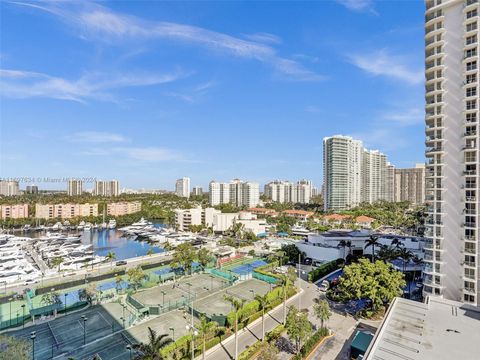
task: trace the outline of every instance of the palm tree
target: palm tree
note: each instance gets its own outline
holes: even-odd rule
[[[149,256],[153,255],[154,253],[153,249],[151,247],[147,252],[146,254]]]
[[[283,258],[284,258],[286,254],[285,251],[280,250],[279,249],[276,253],[277,256],[279,261],[279,266],[280,266],[284,265],[282,264]]]
[[[321,327],[324,328],[324,322],[326,322],[330,317],[332,315],[329,304],[327,300],[322,299],[317,302],[318,303],[314,305],[314,312],[317,318],[320,319],[321,323]]]
[[[60,271],[60,265],[64,262],[64,258],[62,257],[57,257],[53,259],[51,263],[52,265],[52,267],[54,267],[58,266],[58,271]]]
[[[403,244],[399,238],[394,238],[391,243],[391,247],[392,246],[396,249],[402,248]]]
[[[209,321],[206,317],[202,315],[200,319],[201,320],[198,329],[202,337],[203,344],[202,347],[202,359],[204,360],[205,359],[206,347],[206,340],[207,336],[213,332],[217,327],[217,323],[213,321]]]
[[[346,249],[348,246],[349,250],[349,255],[352,246],[351,241],[341,240],[338,245],[338,246],[343,248],[344,250],[344,259],[346,259]]]
[[[398,255],[403,261],[403,273],[405,273],[406,269],[406,265],[413,257],[414,256],[412,252],[411,251],[404,248],[403,248],[399,250]]]
[[[161,354],[161,349],[173,342],[172,338],[169,338],[167,334],[157,335],[156,331],[149,327],[148,328],[148,343],[146,344],[142,343],[134,345],[134,348],[138,350],[144,354],[145,358],[153,360],[165,360]]]
[[[286,302],[287,298],[287,291],[288,287],[290,284],[290,278],[286,275],[285,275],[281,277],[281,282],[283,298],[283,323],[285,326],[287,314]]]
[[[113,262],[116,258],[116,254],[113,252],[111,251],[107,253],[105,257],[107,257],[105,258],[111,262],[111,266],[113,266]]]
[[[246,300],[237,298],[232,296],[225,295],[224,298],[226,301],[230,302],[233,307],[234,307],[235,319],[234,329],[235,337],[235,355],[234,360],[238,360],[238,317],[239,311],[243,306]]]
[[[365,248],[372,247],[372,262],[375,262],[375,246],[379,244],[379,237],[375,235],[370,235],[369,239],[365,240]]]
[[[415,283],[416,273],[416,266],[421,264],[423,263],[423,259],[420,258],[416,255],[414,255],[412,259],[413,264],[414,264],[413,276],[413,280]],[[411,299],[411,288],[409,285],[409,296]]]
[[[270,303],[268,297],[268,293],[262,296],[258,294],[255,295],[255,299],[258,303],[259,305],[258,309],[262,312],[262,341],[266,340],[265,339],[265,318],[264,320],[265,310],[269,307]]]

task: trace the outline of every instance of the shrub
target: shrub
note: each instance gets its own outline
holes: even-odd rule
[[[310,352],[316,346],[320,340],[329,335],[329,332],[327,328],[321,328],[313,334],[305,343],[298,354],[291,358],[291,360],[301,360],[305,358]]]
[[[318,280],[341,267],[343,263],[338,260],[336,260],[323,264],[308,274],[308,281],[310,282],[314,282]]]
[[[244,351],[239,355],[239,360],[248,360],[254,357],[260,350],[263,343],[263,342],[259,340],[257,342],[250,346]],[[270,342],[275,340],[279,338],[281,334],[285,331],[285,329],[283,325],[279,325],[276,327],[271,331],[265,334],[265,338],[267,342]]]

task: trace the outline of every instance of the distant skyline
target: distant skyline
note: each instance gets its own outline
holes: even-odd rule
[[[422,1],[398,1],[341,0],[316,2],[100,2],[0,2],[1,33],[0,38],[0,177],[30,177],[119,179],[121,188],[174,189],[176,179],[189,176],[192,186],[207,188],[210,180],[228,181],[237,178],[265,183],[274,179],[311,179],[318,188],[322,183],[322,138],[337,134],[350,135],[363,141],[367,148],[381,150],[396,167],[411,167],[424,161],[424,64],[423,27],[424,5]],[[52,185],[37,183],[41,189],[66,189],[66,183]]]

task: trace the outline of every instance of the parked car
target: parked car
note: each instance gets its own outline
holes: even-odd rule
[[[120,266],[127,265],[127,261],[123,260],[119,261],[117,261],[116,264],[116,266]]]
[[[323,280],[321,284],[319,286],[319,290],[323,292],[325,292],[329,289],[330,285],[330,284],[328,280]]]

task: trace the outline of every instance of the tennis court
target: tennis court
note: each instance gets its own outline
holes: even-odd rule
[[[237,274],[244,274],[251,273],[255,268],[263,266],[268,264],[264,261],[260,260],[254,260],[252,262],[237,266],[231,269],[231,271]]]
[[[201,299],[194,302],[194,310],[204,314],[211,319],[217,316],[226,315],[232,310],[232,305],[225,298],[226,294],[234,297],[248,301],[252,301],[256,294],[263,295],[267,293],[270,289],[270,285],[262,281],[255,279],[251,279],[228,288],[222,291]]]
[[[120,304],[113,304],[109,304],[111,309],[107,309],[102,306],[95,306],[84,311],[70,314],[66,316],[62,316],[50,321],[27,327],[24,329],[11,332],[9,334],[17,337],[24,338],[31,342],[30,335],[32,331],[36,331],[35,348],[35,359],[49,359],[60,354],[69,353],[79,348],[83,345],[84,334],[87,343],[111,334],[122,329],[122,323],[118,315],[122,314],[123,309]],[[86,315],[87,321],[83,322],[82,315]]]
[[[147,307],[152,306],[162,306],[171,308],[174,304],[195,298],[201,297],[207,294],[224,288],[229,285],[229,282],[218,277],[208,274],[198,274],[191,277],[185,278],[177,282],[173,282],[153,288],[138,292],[131,296],[140,303]]]

